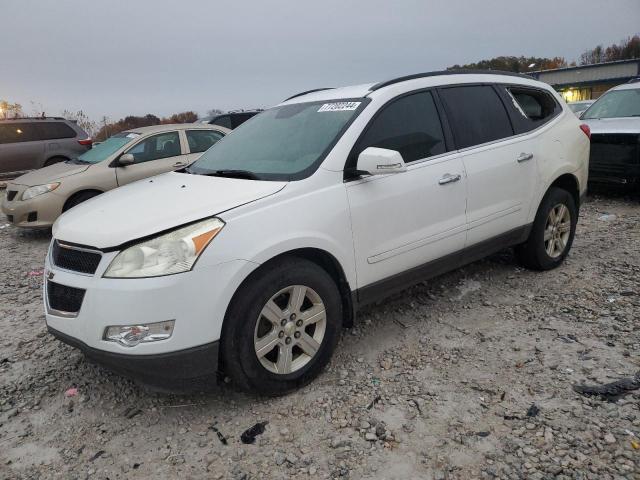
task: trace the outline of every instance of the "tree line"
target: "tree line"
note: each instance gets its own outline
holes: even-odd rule
[[[621,41],[607,46],[599,45],[582,53],[578,61],[567,62],[564,57],[544,58],[546,57],[501,56],[463,65],[453,65],[447,70],[468,69],[482,69],[499,70],[520,73],[524,73],[539,70],[546,70],[581,65],[581,66],[614,61],[640,58],[640,36],[636,34]]]

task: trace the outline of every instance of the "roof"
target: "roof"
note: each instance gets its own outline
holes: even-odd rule
[[[231,131],[218,125],[214,125],[193,123],[185,123],[183,124],[164,124],[128,129],[124,130],[127,132],[142,134],[157,133],[176,130],[193,129],[201,129],[222,130],[226,132]]]
[[[529,76],[512,72],[508,72],[489,70],[449,70],[429,72],[404,76],[381,82],[356,85],[337,88],[326,88],[312,90],[295,95],[286,99],[281,103],[296,103],[355,98],[362,98],[376,91],[398,84],[411,81],[430,80],[428,85],[433,86],[449,83],[448,79],[453,83],[478,82],[494,82],[528,84],[538,84],[536,80]]]

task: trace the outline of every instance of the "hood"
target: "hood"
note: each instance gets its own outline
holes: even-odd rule
[[[18,185],[31,186],[40,185],[54,182],[59,179],[83,172],[88,169],[91,165],[85,164],[70,163],[64,162],[60,162],[37,170],[32,171],[17,178],[11,182]]]
[[[109,191],[75,207],[59,217],[53,227],[53,237],[64,241],[103,249],[113,247],[196,220],[211,216],[276,193],[286,186],[286,182],[259,181],[185,174],[172,172],[140,181]]]
[[[583,119],[581,120],[589,126],[592,134],[609,134],[614,133],[629,134],[640,133],[640,117],[628,117],[624,118],[614,118],[592,119]]]

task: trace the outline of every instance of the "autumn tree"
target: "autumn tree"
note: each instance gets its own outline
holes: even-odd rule
[[[509,56],[501,56],[463,65],[454,65],[448,68],[448,70],[470,69],[475,70],[495,70],[522,73],[537,70],[542,70],[558,68],[567,66],[567,62],[563,57],[543,58],[539,57]]]
[[[14,118],[23,116],[23,110],[21,104],[17,103],[11,103],[5,100],[0,100],[0,118]]]
[[[623,40],[617,44],[613,44],[606,47],[599,45],[591,49],[584,52],[580,57],[580,65],[589,65],[598,63],[640,58],[640,36],[636,34]]]

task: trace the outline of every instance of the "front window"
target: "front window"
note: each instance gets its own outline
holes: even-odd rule
[[[640,117],[640,88],[624,90],[616,90],[606,93],[595,102],[580,118],[584,119],[617,118],[632,117]]]
[[[189,169],[189,173],[214,175],[220,172],[231,171],[243,171],[252,174],[246,178],[255,178],[263,180],[293,180],[304,178],[314,172],[329,151],[351,122],[361,111],[368,101],[364,99],[355,99],[292,104],[273,108],[257,115],[217,143],[203,154]]]
[[[95,146],[78,157],[79,162],[95,164],[105,160],[125,145],[133,141],[141,135],[129,132],[122,132],[111,137]]]

